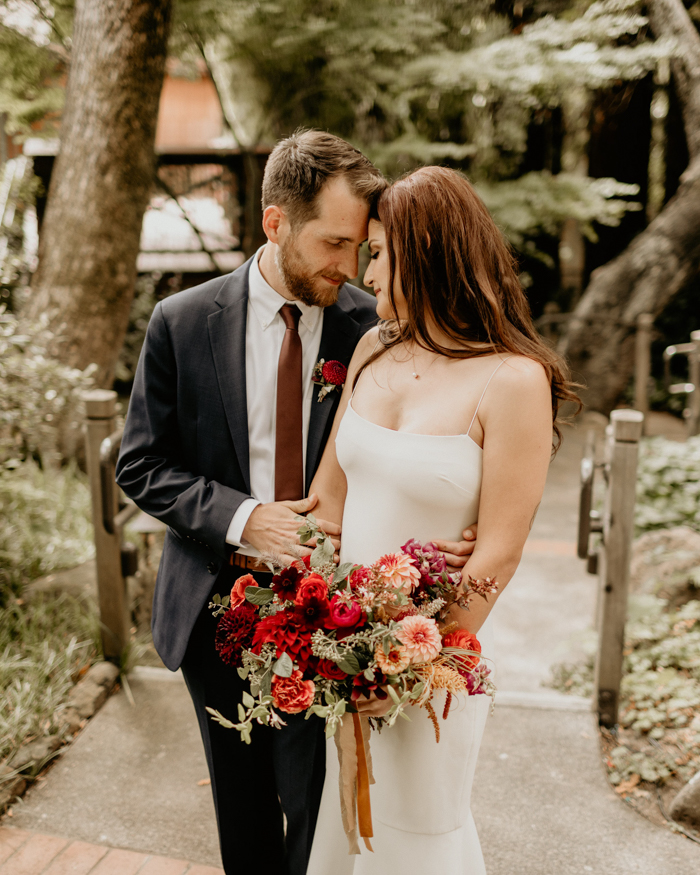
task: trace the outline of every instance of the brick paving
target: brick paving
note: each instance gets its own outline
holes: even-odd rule
[[[11,827],[0,827],[0,875],[224,875],[223,869],[186,861],[66,839]]]

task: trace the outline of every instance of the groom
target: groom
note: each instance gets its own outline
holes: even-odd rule
[[[269,156],[263,180],[263,226],[269,242],[237,271],[163,300],[154,310],[136,374],[117,469],[117,483],[143,510],[168,524],[155,592],[152,623],[154,644],[168,669],[182,669],[197,714],[211,777],[225,875],[255,871],[269,875],[305,875],[325,774],[325,744],[322,721],[285,714],[287,726],[279,731],[256,725],[250,746],[209,718],[207,705],[234,719],[244,686],[235,669],[225,665],[214,649],[216,622],[207,606],[214,593],[227,594],[236,578],[249,573],[263,586],[272,578],[258,557],[262,551],[284,555],[290,543],[298,545],[298,515],[314,509],[316,497],[305,498],[331,428],[341,389],[318,401],[320,386],[311,380],[314,367],[320,359],[348,364],[359,338],[376,322],[373,297],[345,282],[358,273],[358,249],[366,237],[369,209],[386,185],[379,171],[349,143],[326,133],[306,130],[280,142]],[[463,564],[474,545],[441,543],[452,564]],[[320,522],[338,547],[339,526]]]

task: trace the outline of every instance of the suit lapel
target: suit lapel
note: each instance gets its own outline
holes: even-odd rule
[[[347,368],[360,336],[361,328],[359,324],[350,314],[355,308],[350,296],[341,291],[338,302],[326,308],[319,351],[319,359],[341,361]],[[317,402],[321,386],[315,385],[314,390],[309,425],[306,459],[306,487],[307,493],[321,457],[323,437],[329,422],[337,409],[340,393],[336,390],[327,395],[321,403]]]
[[[247,410],[245,348],[248,294],[248,274],[250,261],[232,274],[217,296],[216,303],[222,308],[208,316],[209,337],[219,388],[238,461],[247,489],[250,494],[249,447]]]

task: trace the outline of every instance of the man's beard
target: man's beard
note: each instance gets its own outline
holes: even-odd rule
[[[309,306],[327,307],[337,301],[339,290],[342,284],[347,281],[348,277],[341,274],[330,273],[322,274],[332,279],[339,280],[341,284],[336,287],[330,285],[321,280],[321,274],[310,275],[308,267],[294,246],[294,236],[290,235],[284,245],[279,244],[275,256],[275,265],[289,292],[294,298]],[[323,285],[319,287],[319,279]]]

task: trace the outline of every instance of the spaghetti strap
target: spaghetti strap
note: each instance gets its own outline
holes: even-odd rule
[[[356,380],[352,390],[350,398],[348,403],[351,403],[360,380]],[[370,356],[373,355],[380,343],[380,339],[379,336]]]
[[[500,361],[499,363],[493,371],[485,385],[478,402],[469,426],[466,436],[469,436],[472,427],[485,394],[491,381],[501,366],[512,356],[508,356]]]

